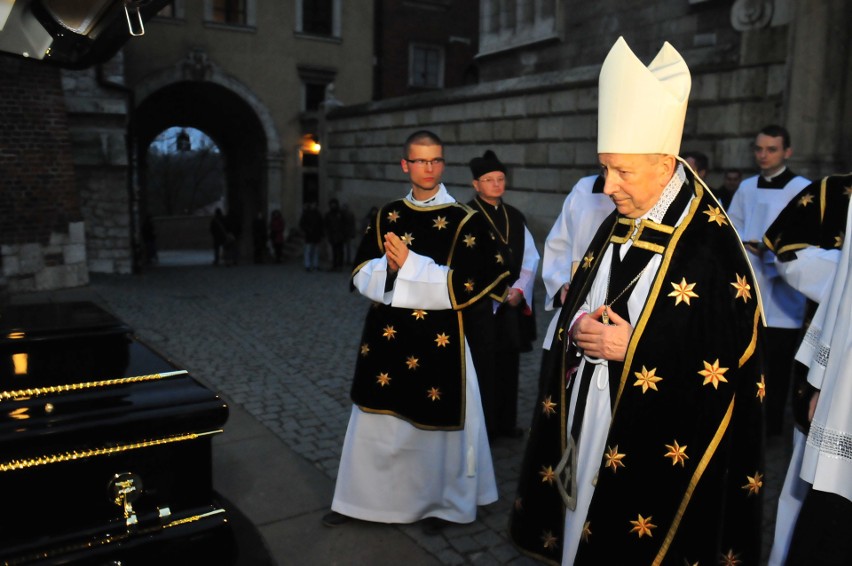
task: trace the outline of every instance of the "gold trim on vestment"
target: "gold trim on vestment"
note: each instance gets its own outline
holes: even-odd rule
[[[676,534],[683,516],[694,492],[703,474],[713,457],[717,448],[725,434],[731,419],[735,403],[735,394],[731,400],[727,410],[714,436],[696,468],[685,494],[655,559],[652,563],[653,566],[660,566]]]
[[[760,322],[760,317],[757,308],[755,311],[753,329],[752,337],[746,349],[740,358],[738,363],[738,367],[741,368],[751,357],[754,353],[757,345],[759,324]]]
[[[77,383],[7,391],[0,391],[0,402],[10,400],[18,400],[47,395],[51,395],[69,392],[108,387],[158,380],[179,375],[189,374],[187,370],[179,370],[177,371],[167,372],[120,378]]]

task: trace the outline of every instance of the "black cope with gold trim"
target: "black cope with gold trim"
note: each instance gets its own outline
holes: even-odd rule
[[[852,196],[852,173],[848,174],[829,176],[812,183],[801,191],[782,211],[764,235],[764,244],[783,261],[793,258],[796,251],[810,247],[826,249],[841,249],[847,234],[845,234],[847,210]]]
[[[662,261],[629,342],[624,364],[609,364],[613,417],[600,463],[595,489],[574,564],[718,564],[726,554],[743,565],[758,564],[761,500],[764,470],[762,464],[762,406],[765,390],[760,365],[761,312],[752,272],[736,233],[721,208],[704,186],[689,179],[682,189],[696,195],[687,206],[685,217],[678,226],[646,225],[656,234],[644,248],[662,255]],[[562,560],[565,508],[556,483],[564,480],[554,473],[568,445],[566,380],[575,352],[566,353],[569,326],[588,293],[610,241],[625,237],[622,218],[615,212],[603,222],[571,284],[549,358],[542,369],[548,377],[536,405],[510,525],[511,537],[522,550],[555,565]]]
[[[353,277],[367,261],[383,256],[384,235],[391,231],[402,239],[412,251],[450,268],[447,281],[452,309],[434,310],[399,308],[374,302],[367,314],[360,346],[351,393],[352,401],[364,411],[392,415],[402,418],[423,429],[455,430],[463,428],[465,416],[465,349],[462,310],[482,300],[502,297],[508,272],[481,214],[459,203],[420,208],[407,200],[397,200],[383,207],[367,230],[358,251]]]

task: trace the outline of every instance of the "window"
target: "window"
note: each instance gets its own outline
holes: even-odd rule
[[[480,0],[480,55],[499,52],[539,42],[557,39],[560,33],[560,13],[563,0]]]
[[[212,16],[211,21],[218,23],[233,25],[247,25],[247,13],[246,0],[213,0],[212,5]]]
[[[340,26],[341,14],[341,0],[296,0],[296,32],[314,36],[321,36],[338,38],[341,34]]]
[[[157,12],[157,17],[172,19],[183,19],[185,16],[185,5],[184,7],[185,0],[171,0],[163,5],[163,7]]]
[[[325,99],[327,86],[334,81],[336,74],[336,70],[332,68],[304,66],[299,66],[297,70],[302,83],[302,111],[314,112],[320,109],[320,105]]]
[[[315,111],[319,110],[321,104],[325,98],[326,84],[310,83],[304,83],[303,87],[304,91],[304,101],[303,110],[308,111]]]
[[[418,44],[412,44],[410,49],[409,66],[409,86],[428,88],[441,88],[443,85],[444,57],[443,49],[441,47]]]

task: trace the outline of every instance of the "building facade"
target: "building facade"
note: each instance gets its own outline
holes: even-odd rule
[[[725,168],[741,168],[746,175],[756,172],[750,145],[761,126],[777,122],[791,130],[794,153],[789,163],[796,172],[812,178],[852,170],[852,43],[845,27],[852,18],[852,3],[841,0],[660,0],[653,2],[635,0],[481,0],[478,63],[481,81],[476,85],[341,108],[329,117],[328,185],[344,199],[359,203],[361,212],[405,190],[400,164],[402,142],[411,131],[422,128],[432,129],[445,140],[448,165],[443,180],[459,199],[471,197],[468,160],[490,147],[509,169],[507,200],[524,211],[538,242],[542,242],[568,191],[581,176],[599,171],[596,151],[597,79],[601,63],[612,44],[622,35],[642,61],[649,62],[666,40],[683,54],[692,71],[692,87],[681,150],[700,150],[710,157],[709,185],[719,186]]]

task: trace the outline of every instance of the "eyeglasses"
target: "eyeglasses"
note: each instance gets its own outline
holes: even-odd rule
[[[500,177],[484,177],[477,180],[480,183],[484,183],[503,184],[506,182],[506,178],[502,176]]]
[[[445,158],[436,158],[431,160],[419,159],[407,159],[406,157],[405,161],[411,164],[419,166],[424,167],[428,165],[435,166],[441,166],[445,164]]]

